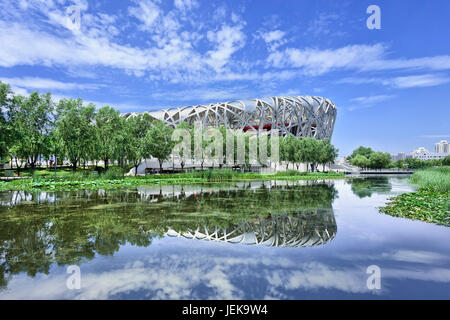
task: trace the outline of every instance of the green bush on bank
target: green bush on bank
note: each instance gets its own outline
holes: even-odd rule
[[[124,177],[124,171],[119,167],[110,167],[106,172],[101,175],[103,179],[110,180],[123,179]]]
[[[173,175],[174,176],[186,178],[199,178],[204,179],[210,181],[214,181],[229,180],[235,177],[239,174],[239,172],[231,170],[232,169],[218,169],[214,170],[208,169],[209,170],[205,170],[197,171],[193,170],[185,173],[181,173]]]
[[[411,177],[411,182],[417,185],[422,188],[426,188],[433,191],[442,192],[450,192],[450,166],[444,166],[446,167],[430,168],[425,170],[421,170],[414,173]]]
[[[277,172],[276,175],[277,176],[281,177],[286,176],[305,176],[309,173],[305,172],[301,172],[294,170],[285,170],[287,171]],[[308,174],[312,174],[314,173],[310,173]]]

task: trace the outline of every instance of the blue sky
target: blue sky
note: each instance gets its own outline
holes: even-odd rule
[[[346,155],[359,145],[370,146],[377,150],[392,152],[408,152],[420,146],[432,149],[434,143],[442,139],[450,140],[450,43],[448,34],[450,30],[450,2],[446,0],[420,1],[350,1],[250,0],[246,1],[154,0],[136,1],[38,0],[19,0],[0,2],[0,80],[10,83],[15,92],[25,94],[33,91],[52,92],[55,98],[80,97],[87,102],[114,106],[123,112],[151,110],[168,107],[280,95],[319,95],[331,99],[338,106],[338,115],[332,141],[340,150],[340,155]],[[381,30],[367,29],[367,7],[373,4],[381,8]],[[67,8],[75,5],[80,11],[80,29],[75,28],[68,20]]]

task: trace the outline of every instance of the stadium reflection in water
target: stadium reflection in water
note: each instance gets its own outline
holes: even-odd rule
[[[267,217],[259,217],[249,220],[244,220],[228,228],[202,226],[198,227],[194,230],[188,230],[181,232],[169,229],[166,235],[174,237],[182,237],[190,239],[224,242],[234,244],[258,245],[284,247],[308,247],[321,245],[330,241],[335,237],[337,230],[336,224],[332,210],[317,210],[313,212],[299,213],[291,215],[281,214],[272,215]]]

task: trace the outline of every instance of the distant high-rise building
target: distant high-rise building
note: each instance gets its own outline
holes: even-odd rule
[[[392,154],[391,155],[392,162],[393,161],[395,162],[399,160],[404,160],[408,158],[409,157],[411,157],[405,154],[406,153],[398,152],[400,153]]]
[[[446,154],[450,153],[450,147],[449,143],[445,140],[443,140],[435,144],[435,152],[438,153],[442,153]]]

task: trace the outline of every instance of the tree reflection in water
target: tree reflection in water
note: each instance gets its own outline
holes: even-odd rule
[[[347,182],[351,184],[351,189],[354,194],[360,198],[370,197],[374,194],[385,194],[389,193],[392,189],[392,185],[389,181],[388,177],[382,176],[375,176],[373,177],[359,178],[349,179]]]
[[[331,205],[338,193],[331,183],[299,182],[266,182],[246,182],[223,185],[165,186],[154,188],[138,188],[119,190],[111,190],[60,192],[27,192],[21,191],[0,193],[0,288],[5,288],[12,275],[24,272],[33,277],[38,273],[48,274],[52,264],[62,265],[79,264],[94,258],[96,254],[103,255],[113,255],[123,245],[128,244],[144,247],[149,246],[155,237],[172,236],[235,243],[290,247],[322,245],[335,237],[337,229]]]

